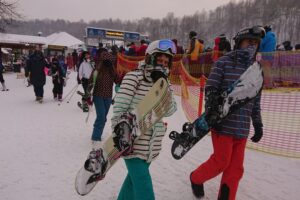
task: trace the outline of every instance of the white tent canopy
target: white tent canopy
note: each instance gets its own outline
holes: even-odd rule
[[[46,37],[47,45],[50,46],[48,45],[58,46],[62,46],[75,49],[78,48],[79,45],[83,45],[84,43],[84,42],[65,32],[60,32],[58,33],[54,33]]]
[[[43,44],[41,45],[46,44],[46,38],[44,37],[38,36],[20,35],[16,34],[12,34],[0,33],[0,44],[5,44],[10,45],[8,44],[15,45],[26,45]]]

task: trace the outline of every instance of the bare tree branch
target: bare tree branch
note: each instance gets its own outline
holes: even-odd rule
[[[17,2],[9,2],[6,0],[0,0],[0,32],[4,32],[6,27],[11,24],[14,22],[12,21],[18,20],[22,17],[21,16],[16,10],[17,10]]]

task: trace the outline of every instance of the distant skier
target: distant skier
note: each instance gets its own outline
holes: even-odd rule
[[[145,61],[141,62],[137,70],[127,73],[122,81],[120,88],[115,98],[115,102],[113,107],[112,130],[114,130],[117,120],[120,116],[123,113],[132,111],[137,104],[147,93],[156,81],[161,77],[168,78],[170,68],[172,65],[172,59],[176,52],[176,45],[170,40],[159,40],[150,43],[146,51]],[[162,121],[160,121],[154,125],[152,129],[148,131],[134,141],[133,152],[124,158],[128,172],[121,189],[117,200],[146,200],[153,200],[155,199],[149,167],[151,163],[159,154],[161,149],[162,141],[166,131],[166,127]],[[165,116],[169,116],[173,114],[177,108],[174,98]]]
[[[213,68],[208,78],[205,89],[205,102],[206,122],[212,125],[211,135],[213,146],[213,153],[207,161],[202,164],[190,174],[190,179],[193,193],[195,197],[200,198],[204,196],[204,189],[203,184],[207,181],[222,173],[220,188],[218,198],[220,200],[235,200],[239,182],[243,175],[244,170],[243,165],[245,148],[250,129],[250,118],[252,122],[256,134],[250,139],[254,142],[259,142],[263,135],[263,127],[260,110],[260,105],[261,93],[252,100],[242,107],[231,114],[221,122],[215,126],[218,113],[217,111],[219,92],[227,89],[255,60],[257,51],[261,40],[265,34],[265,30],[259,26],[253,26],[255,27],[243,29],[234,37],[235,43],[234,51],[229,52],[224,56],[218,59]]]

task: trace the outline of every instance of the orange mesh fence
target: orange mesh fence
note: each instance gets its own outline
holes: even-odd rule
[[[265,80],[265,87],[266,89],[270,89],[278,87],[300,87],[300,51],[276,51],[278,52],[267,53],[263,53],[262,55],[262,59],[261,63],[263,67],[264,71]]]

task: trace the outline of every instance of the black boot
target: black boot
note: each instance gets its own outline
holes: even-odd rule
[[[230,190],[228,186],[226,185],[228,184],[222,184],[221,188],[221,192],[219,196],[218,200],[229,200],[229,194]]]
[[[190,180],[193,193],[195,197],[199,199],[203,197],[204,195],[204,188],[203,184],[197,184],[193,183],[191,178],[192,174],[191,172],[190,176]]]

